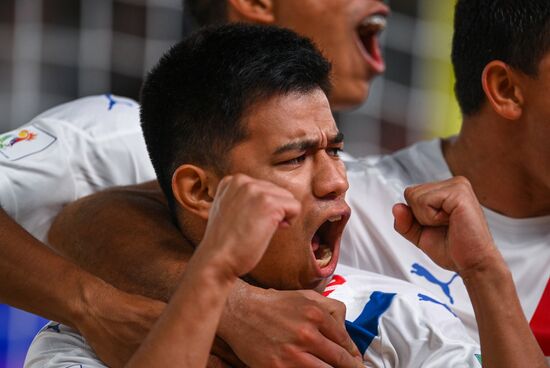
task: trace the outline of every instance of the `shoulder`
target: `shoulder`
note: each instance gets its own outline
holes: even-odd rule
[[[18,162],[30,156],[34,160],[41,157],[50,157],[46,151],[63,151],[78,143],[113,138],[124,135],[142,137],[139,122],[139,108],[137,103],[131,99],[109,95],[87,97],[72,101],[52,108],[37,116],[28,123],[18,128],[0,135],[0,162]],[[60,155],[60,160],[64,155]]]
[[[129,130],[140,130],[139,117],[139,106],[137,102],[131,99],[107,94],[81,98],[55,107],[41,114],[30,122],[33,125],[46,129],[50,129],[56,131],[62,130],[62,132],[73,131],[87,134],[91,137],[102,136],[106,136]]]
[[[352,186],[358,180],[378,181],[385,184],[391,188],[401,191],[405,187],[414,184],[447,178],[450,174],[441,150],[441,139],[435,139],[433,140],[420,142],[410,146],[391,154],[378,156],[368,156],[363,158],[345,161],[348,174]]]
[[[38,333],[29,348],[25,362],[24,368],[41,368],[45,367],[52,368],[101,368],[106,367],[99,359],[84,339],[77,331],[67,326],[54,322],[50,322]]]

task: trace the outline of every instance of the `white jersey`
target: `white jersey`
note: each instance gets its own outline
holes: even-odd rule
[[[362,353],[366,367],[466,367],[477,368],[481,367],[481,355],[478,343],[471,338],[460,321],[447,306],[426,291],[400,280],[340,265],[336,270],[337,274],[328,286],[324,294],[346,304],[346,329]],[[73,366],[82,368],[105,367],[85,341],[75,330],[57,323],[51,322],[37,335],[30,348],[25,363],[26,368],[64,368]]]
[[[41,114],[25,125],[13,131],[0,135],[0,205],[9,215],[38,239],[45,241],[47,232],[55,216],[64,205],[81,197],[107,187],[132,184],[154,179],[155,175],[147,153],[139,122],[139,105],[131,99],[107,95],[84,98],[55,107]]]
[[[473,338],[478,339],[475,317],[467,292],[461,278],[455,273],[444,270],[435,264],[422,252],[394,231],[391,207],[398,202],[404,202],[403,191],[408,185],[448,179],[452,176],[442,154],[440,140],[419,143],[391,155],[371,159],[353,160],[347,163],[350,186],[346,198],[353,212],[342,239],[341,262],[354,267],[399,278],[427,289],[451,308],[463,321]],[[550,216],[525,219],[511,219],[484,208],[489,226],[498,247],[511,270],[522,307],[534,333],[546,356],[550,356],[550,287],[549,283],[550,269]]]

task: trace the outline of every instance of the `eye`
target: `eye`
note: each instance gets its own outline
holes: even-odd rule
[[[334,157],[339,157],[341,152],[344,151],[339,147],[330,147],[332,148],[327,148],[326,152],[331,156]]]
[[[306,157],[306,154],[303,154],[299,156],[279,163],[279,165],[297,165],[305,161]]]

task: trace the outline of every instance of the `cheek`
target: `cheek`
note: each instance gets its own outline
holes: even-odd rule
[[[312,191],[311,180],[311,174],[309,168],[301,168],[301,169],[278,174],[271,177],[270,181],[289,191],[293,195],[295,199],[299,201],[303,206],[306,200]],[[305,211],[305,208],[301,209]]]
[[[300,235],[299,231],[290,231],[297,227],[294,223],[292,228],[277,232],[272,239],[270,244],[257,266],[251,273],[254,279],[266,284],[267,287],[280,287],[287,288],[294,285],[288,285],[290,279],[294,279],[293,275],[296,275],[297,271],[301,266],[305,257],[303,235]]]

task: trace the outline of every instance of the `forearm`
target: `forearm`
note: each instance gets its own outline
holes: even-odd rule
[[[205,367],[223,309],[227,298],[237,278],[224,271],[223,262],[220,267],[211,257],[204,256],[199,250],[189,263],[184,276],[165,311],[144,342],[128,364],[129,367],[169,366],[175,364],[187,367]]]
[[[474,309],[479,331],[484,367],[547,367],[544,357],[535,339],[530,330],[517,296],[511,275],[500,255],[495,255],[494,259],[487,259],[485,263],[475,270],[465,272],[462,276]]]
[[[76,321],[84,314],[83,308],[93,288],[107,287],[100,279],[80,269],[75,265],[55,253],[29,234],[9,217],[4,211],[0,209],[0,238],[2,242],[0,248],[0,300],[15,307],[67,324],[74,326]]]

